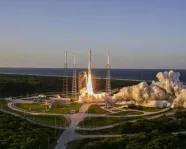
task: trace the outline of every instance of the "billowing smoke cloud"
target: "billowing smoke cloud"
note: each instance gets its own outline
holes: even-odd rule
[[[116,103],[125,101],[126,102],[134,102],[135,104],[153,107],[186,107],[186,91],[185,86],[179,81],[180,73],[171,71],[168,72],[160,72],[155,76],[158,78],[158,82],[153,81],[151,85],[149,85],[145,82],[142,82],[137,85],[122,88],[119,92],[111,97],[112,101]]]
[[[185,107],[186,109],[186,87],[179,81],[180,73],[178,72],[170,71],[168,72],[160,72],[155,76],[159,79],[158,80],[157,82],[153,81],[151,85],[149,85],[145,82],[142,82],[137,85],[122,88],[117,94],[115,94],[111,97],[110,97],[105,93],[98,94],[94,94],[90,97],[88,102],[101,102],[103,101],[121,104],[129,104],[133,103],[134,104],[152,107],[173,107],[171,108],[178,107]],[[80,96],[79,102],[83,102],[87,101],[87,95],[88,94],[84,93]]]

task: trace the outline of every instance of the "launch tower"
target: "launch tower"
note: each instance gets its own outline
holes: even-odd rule
[[[72,98],[75,100],[77,100],[77,83],[76,70],[76,57],[74,54],[74,67],[73,72],[73,76],[72,80],[73,78],[72,83]]]
[[[68,95],[68,71],[67,58],[67,51],[65,51],[65,59],[64,70],[63,83],[63,91],[64,97],[66,97],[67,99]]]
[[[110,63],[109,52],[107,55],[107,68],[106,81],[106,92],[110,97],[111,93],[111,81],[110,68]]]

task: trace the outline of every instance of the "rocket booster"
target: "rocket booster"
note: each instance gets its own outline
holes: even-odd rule
[[[89,60],[88,69],[88,73],[91,73],[91,48],[89,51]]]

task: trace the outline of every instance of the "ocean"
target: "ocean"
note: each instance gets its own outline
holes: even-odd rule
[[[111,75],[112,79],[120,79],[139,80],[157,80],[156,75],[159,72],[169,71],[169,69],[111,69]],[[17,74],[39,75],[48,76],[63,76],[64,72],[64,69],[62,68],[0,68],[0,73]],[[105,78],[106,76],[106,69],[92,69],[92,74],[94,77],[101,78]],[[181,74],[180,80],[185,83],[186,81],[186,70],[172,70],[178,72]],[[68,75],[71,76],[72,76],[73,69],[69,67],[68,71]],[[87,71],[87,69],[77,69],[77,73],[81,71]]]

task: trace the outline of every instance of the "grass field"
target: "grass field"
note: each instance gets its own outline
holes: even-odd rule
[[[113,124],[117,123],[121,123],[119,122],[124,121],[124,119],[120,117],[89,117],[91,118],[86,118],[78,124],[78,126],[83,127],[100,127]]]
[[[27,115],[24,117],[31,119],[35,121],[46,125],[55,126],[63,126],[61,127],[69,126],[70,122],[70,120],[63,116],[59,116],[47,115]]]
[[[64,114],[71,113],[71,110],[75,110],[75,112],[78,112],[82,105],[82,103],[77,103],[73,102],[75,103],[65,104],[60,104],[58,101],[57,105],[59,105],[55,108],[53,108],[46,112],[52,113],[56,113],[59,114],[63,113]]]
[[[186,108],[180,107],[175,109],[177,111],[185,111],[186,109]]]
[[[34,116],[30,114],[22,112],[16,111],[9,108],[8,109],[7,102],[4,100],[0,100],[1,109],[11,112],[24,117],[27,118],[31,119],[37,122],[48,125],[55,126],[55,116],[56,118],[56,126],[68,126],[70,123],[69,119],[65,118],[67,117],[62,116],[58,116],[46,115],[47,116],[43,115],[34,115]]]
[[[114,112],[120,112],[122,110],[111,110]]]
[[[53,108],[46,112],[51,113],[62,114],[66,114],[70,113],[70,110],[69,109],[65,107],[66,108]]]
[[[68,107],[70,110],[75,110],[77,113],[83,104],[81,103],[74,103],[76,102],[69,104]]]
[[[146,112],[157,112],[163,110],[162,108],[152,107],[138,106],[135,107],[137,108],[128,108],[124,107],[121,109],[131,109],[138,110]]]
[[[7,101],[3,100],[0,99],[0,107],[1,109],[6,107],[7,103]]]
[[[15,113],[21,116],[24,116],[24,113],[22,112],[16,111],[9,108],[8,105],[7,101],[3,100],[0,100],[0,107],[3,111],[4,110]]]
[[[48,105],[35,104],[23,103],[25,104],[17,103],[13,105],[15,105],[15,106],[21,109],[27,110],[30,111],[38,111],[36,112],[46,110],[48,107]]]
[[[129,111],[124,111],[116,113],[112,113],[111,115],[123,116],[132,115],[141,115],[145,113],[138,111],[133,111],[127,110]]]
[[[82,103],[76,103],[64,104],[60,104],[60,102],[56,102],[56,107],[49,110],[50,111],[45,111],[48,113],[52,113],[61,114],[70,113],[71,111],[72,110],[76,110],[74,111],[78,112],[82,105]],[[34,104],[30,104],[26,103],[24,104],[16,103],[15,106],[21,109],[32,111],[42,112],[46,110],[48,107],[48,105]]]
[[[147,112],[157,112],[162,110],[162,108],[152,107],[145,107],[143,105],[141,110]]]
[[[87,111],[87,113],[94,114],[104,114],[109,113],[109,112],[101,108],[97,105],[90,105],[90,106]]]

